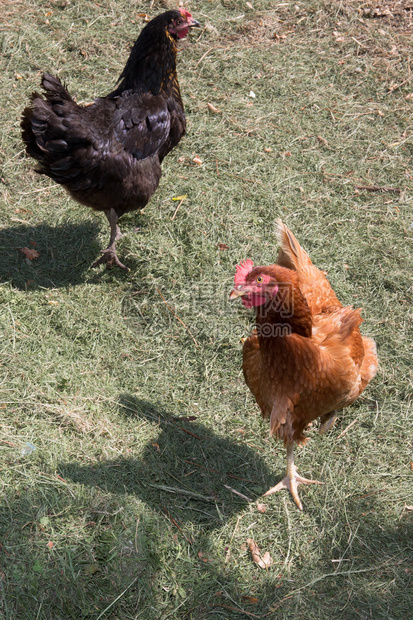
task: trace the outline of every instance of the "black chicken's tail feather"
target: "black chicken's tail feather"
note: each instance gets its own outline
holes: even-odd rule
[[[55,103],[66,101],[73,101],[73,100],[66,88],[61,82],[60,79],[45,72],[42,77],[41,84],[45,92],[45,95],[48,101]]]
[[[31,96],[32,104],[28,106],[23,110],[21,120],[22,139],[26,148],[26,153],[39,161],[44,160],[44,154],[37,143],[34,127],[38,129],[41,122],[38,116],[34,114],[34,101],[44,101],[41,95],[34,91]]]
[[[40,165],[36,171],[48,175],[61,183],[57,171],[69,166],[68,161],[71,156],[73,148],[85,143],[84,132],[81,127],[77,130],[71,126],[70,133],[64,117],[73,115],[79,108],[59,79],[45,72],[42,78],[41,84],[44,90],[44,95],[34,91],[31,97],[31,104],[23,110],[21,122],[22,138],[25,145],[27,154],[36,159]]]

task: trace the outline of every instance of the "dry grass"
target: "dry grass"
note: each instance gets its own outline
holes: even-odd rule
[[[0,142],[0,324],[3,336],[0,345],[0,451],[2,499],[0,503],[0,615],[8,620],[87,618],[157,619],[248,618],[406,618],[411,608],[412,498],[411,494],[412,184],[411,8],[402,2],[283,2],[226,0],[220,3],[191,1],[190,10],[206,27],[183,43],[179,58],[179,77],[188,118],[189,134],[164,163],[162,184],[143,214],[123,218],[124,237],[119,244],[119,255],[131,268],[130,274],[89,269],[108,237],[104,219],[71,201],[62,189],[35,175],[23,154],[18,119],[43,69],[60,75],[78,100],[88,101],[112,89],[142,22],[139,13],[157,14],[167,3],[62,0],[46,2],[3,2],[0,121],[4,130]],[[326,484],[301,491],[305,511],[300,514],[286,492],[267,499],[265,513],[256,509],[262,492],[277,481],[285,468],[284,448],[271,440],[241,377],[241,338],[250,331],[252,318],[244,309],[229,306],[227,299],[237,261],[249,257],[265,265],[275,258],[274,220],[282,216],[318,266],[325,269],[341,301],[363,307],[363,332],[377,340],[381,368],[376,379],[324,438],[310,430],[311,442],[296,455],[299,471]],[[275,560],[267,571],[256,567],[247,548],[250,537]],[[35,247],[40,255],[36,261],[26,261],[20,247]],[[172,198],[188,194],[178,209]]]

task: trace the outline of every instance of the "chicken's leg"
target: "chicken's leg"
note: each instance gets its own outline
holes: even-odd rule
[[[111,231],[109,244],[106,249],[105,249],[100,252],[104,255],[91,266],[96,267],[105,262],[107,267],[109,270],[114,264],[123,269],[128,270],[128,268],[119,261],[116,251],[116,241],[120,239],[123,236],[117,223],[118,221],[118,216],[115,210],[113,208],[104,212],[109,222]]]
[[[319,434],[323,434],[332,428],[336,420],[338,414],[337,410],[332,412],[324,415],[320,417],[321,424],[319,428]]]
[[[322,482],[306,479],[300,476],[297,472],[294,463],[294,444],[292,443],[287,445],[287,469],[286,476],[274,487],[268,490],[263,496],[267,496],[280,490],[285,489],[290,491],[295,502],[299,509],[303,510],[302,504],[299,498],[297,488],[299,484],[323,484]]]

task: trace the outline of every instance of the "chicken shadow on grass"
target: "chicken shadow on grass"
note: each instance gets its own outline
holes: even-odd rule
[[[96,238],[99,231],[98,222],[85,221],[80,223],[68,222],[58,226],[51,226],[45,223],[41,223],[35,226],[25,225],[13,226],[0,230],[0,282],[9,282],[18,289],[22,290],[42,288],[56,288],[83,282],[85,273],[99,254],[101,248]],[[21,247],[37,251],[38,257],[30,260],[20,251]]]
[[[162,407],[123,393],[118,400],[121,414],[130,419],[144,421],[159,425],[161,430],[140,452],[139,456],[130,455],[109,460],[90,466],[82,466],[75,463],[61,463],[60,474],[66,479],[87,485],[97,486],[115,494],[134,494],[153,509],[164,514],[171,510],[171,515],[182,523],[192,520],[208,529],[217,527],[232,515],[246,507],[250,501],[254,501],[266,490],[274,476],[258,453],[257,449],[248,447],[245,442],[218,435],[190,415],[173,416]]]
[[[88,220],[79,223],[67,222],[57,226],[41,223],[35,226],[26,225],[12,226],[0,230],[0,283],[9,282],[18,290],[34,290],[40,288],[56,288],[79,284],[85,282],[85,275],[101,255],[108,237],[106,229],[106,220],[102,213],[101,222]],[[122,230],[125,240],[140,230],[141,214],[134,214],[128,218],[128,213],[122,220]],[[126,273],[116,267],[110,270],[100,266],[92,270],[92,279],[99,280],[102,276],[112,274],[117,280]],[[142,258],[128,255],[127,265],[131,272],[142,269]],[[25,248],[38,252],[39,256],[30,261],[20,249]],[[103,242],[96,239],[101,230],[105,231]],[[120,245],[122,254],[126,253],[126,248]]]
[[[23,484],[18,492],[7,489],[8,499],[0,499],[0,555],[2,587],[0,591],[0,616],[6,618],[89,618],[97,620],[105,609],[113,606],[114,617],[139,617],[156,620],[160,617],[157,605],[163,610],[163,617],[203,620],[215,616],[241,620],[246,617],[267,618],[308,617],[306,610],[315,609],[317,618],[408,618],[413,600],[410,591],[413,524],[407,512],[385,528],[373,495],[361,495],[346,502],[346,511],[337,505],[330,516],[334,518],[334,527],[326,520],[321,535],[314,531],[317,558],[304,561],[299,553],[300,542],[294,532],[291,565],[287,568],[285,560],[292,539],[287,523],[256,514],[257,528],[272,527],[280,532],[285,553],[280,556],[271,549],[275,564],[256,581],[233,556],[239,553],[229,539],[225,542],[233,552],[227,564],[222,554],[217,554],[213,543],[208,549],[208,529],[192,546],[186,544],[181,532],[170,524],[170,565],[167,573],[161,568],[157,544],[164,542],[168,519],[155,510],[141,509],[140,514],[117,504],[117,496],[127,488],[138,489],[139,485],[126,480],[134,468],[119,461],[106,470],[97,471],[104,479],[94,479],[94,486],[115,487],[115,480],[108,481],[112,469],[118,473],[119,486],[111,493],[94,493],[87,489],[87,471],[83,468],[79,488],[61,483],[52,470],[46,493],[43,478],[40,486]],[[198,425],[171,419],[162,420],[160,447],[167,440],[181,438],[177,425],[199,432],[199,441],[215,443],[216,448],[229,449],[232,443],[222,443]],[[140,411],[140,419],[153,421],[152,414],[159,415],[159,409],[149,406]],[[172,588],[175,566],[184,564],[187,570],[178,574],[179,593]],[[188,455],[189,444],[182,434],[182,459]],[[67,526],[64,519],[85,525],[82,531]],[[145,503],[156,506],[158,501],[145,495]],[[201,509],[210,504],[192,500],[196,508]],[[235,459],[239,463],[249,454],[241,451]],[[138,406],[129,397],[123,403],[132,408]],[[337,558],[343,558],[343,565],[331,565]],[[152,453],[148,445],[144,451],[150,461]],[[63,468],[67,475],[74,470],[74,465]],[[259,470],[252,466],[251,473],[259,478]],[[350,547],[348,535],[355,532]],[[226,499],[224,494],[220,500],[222,506]],[[49,548],[54,539],[56,548]],[[176,495],[180,502],[184,497]]]

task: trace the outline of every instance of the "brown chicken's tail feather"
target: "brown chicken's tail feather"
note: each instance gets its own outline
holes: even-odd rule
[[[300,288],[306,299],[311,311],[316,314],[322,311],[327,307],[342,307],[329,283],[324,272],[317,268],[312,262],[310,258],[289,229],[279,218],[277,224],[278,229],[277,234],[280,244],[280,248],[278,258],[278,264],[293,270],[298,273],[300,284]]]
[[[298,241],[289,228],[280,219],[276,220],[278,229],[277,235],[280,245],[277,263],[280,265],[296,271],[299,275],[301,281],[306,282],[312,286],[316,285],[320,282],[327,282],[324,273],[314,266],[308,254],[300,245]]]
[[[276,220],[278,230],[277,231],[277,235],[280,245],[278,260],[278,264],[287,268],[297,271],[301,271],[309,267],[314,267],[308,255],[301,247],[299,243],[289,228],[283,223],[281,219]]]

